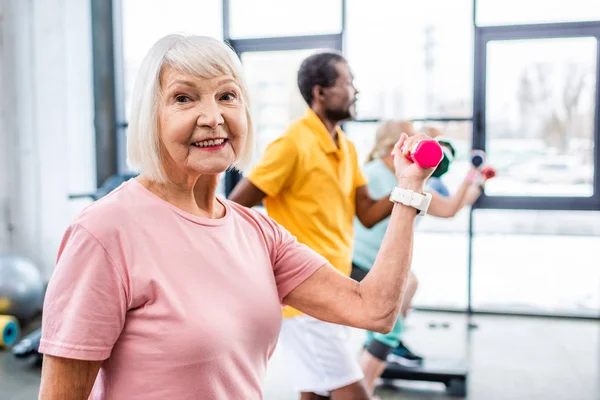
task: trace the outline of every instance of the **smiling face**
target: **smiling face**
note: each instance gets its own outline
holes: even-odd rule
[[[210,78],[203,78],[191,75],[167,65],[163,69],[160,76],[161,97],[158,107],[158,122],[161,159],[165,172],[174,171],[192,176],[207,174],[217,174],[225,171],[234,163],[245,147],[248,133],[248,123],[240,87],[233,77],[226,75]]]

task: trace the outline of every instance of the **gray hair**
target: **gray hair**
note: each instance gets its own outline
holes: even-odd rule
[[[223,75],[230,75],[235,79],[240,87],[248,124],[248,130],[245,147],[233,166],[240,170],[247,168],[252,161],[254,146],[254,131],[250,113],[248,92],[243,76],[241,62],[233,50],[224,43],[213,38],[200,36],[187,36],[175,34],[163,37],[155,43],[144,58],[137,76],[132,95],[131,113],[127,136],[127,155],[129,167],[143,174],[150,180],[164,182],[166,177],[160,158],[158,126],[158,106],[161,96],[160,76],[164,66],[169,65],[191,75],[203,78],[212,78]]]

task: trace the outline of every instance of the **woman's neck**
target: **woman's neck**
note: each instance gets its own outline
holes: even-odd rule
[[[225,208],[216,198],[216,191],[219,179],[219,174],[213,175],[200,175],[194,179],[190,178],[169,179],[164,183],[149,180],[142,175],[135,179],[157,196],[178,208],[190,214],[206,218],[222,218],[225,214]]]

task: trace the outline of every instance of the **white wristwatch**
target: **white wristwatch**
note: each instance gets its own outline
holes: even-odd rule
[[[428,193],[421,194],[411,190],[397,187],[395,187],[392,191],[389,198],[393,202],[398,203],[415,208],[417,211],[417,215],[422,216],[426,214],[432,198],[432,194]]]

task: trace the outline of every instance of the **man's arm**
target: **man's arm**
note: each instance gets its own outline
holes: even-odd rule
[[[89,396],[102,363],[102,361],[85,361],[44,355],[39,397],[40,400],[86,400]]]
[[[266,194],[251,182],[248,178],[244,178],[243,180],[238,183],[228,197],[229,199],[246,207],[252,207],[260,203]]]
[[[389,201],[389,196],[379,199],[374,199],[370,196],[367,185],[363,185],[356,188],[356,215],[359,220],[365,227],[370,228],[389,216],[391,214],[393,207],[393,203]]]

